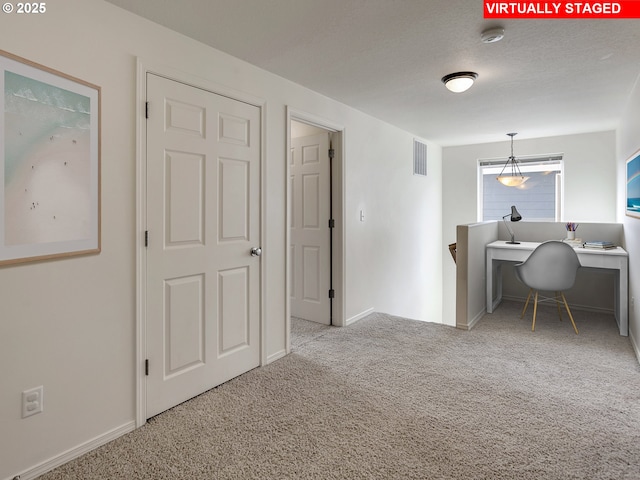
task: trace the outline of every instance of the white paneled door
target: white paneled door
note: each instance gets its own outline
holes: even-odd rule
[[[291,312],[293,316],[324,324],[330,323],[330,248],[331,231],[329,227],[330,211],[329,133],[323,133],[316,135],[291,139],[290,166],[291,197],[290,212],[291,238]]]
[[[260,111],[257,107],[149,73],[147,77],[148,118],[147,123],[147,219],[148,238],[147,253],[146,329],[148,368],[147,385],[147,417],[153,416],[247,371],[260,365],[260,258],[257,249],[260,245]]]

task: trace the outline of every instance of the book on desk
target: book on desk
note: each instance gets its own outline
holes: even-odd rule
[[[612,242],[608,241],[586,241],[583,245],[584,248],[593,249],[603,250],[614,249],[618,246]]]

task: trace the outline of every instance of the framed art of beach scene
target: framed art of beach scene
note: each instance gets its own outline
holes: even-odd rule
[[[626,161],[626,214],[629,216],[640,218],[640,150],[638,150]]]
[[[0,89],[3,94],[0,121],[0,133],[4,141],[0,150],[0,265],[100,252],[100,88],[78,79],[0,50]]]

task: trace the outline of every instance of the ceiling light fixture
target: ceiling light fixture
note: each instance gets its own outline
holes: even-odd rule
[[[520,186],[530,178],[523,176],[519,169],[517,161],[513,154],[513,137],[518,133],[507,133],[507,135],[511,137],[511,155],[508,159],[499,175],[496,177],[499,182],[508,187]],[[505,170],[510,165],[511,174],[503,174]]]
[[[455,93],[460,93],[465,91],[469,89],[477,78],[478,74],[474,72],[457,72],[446,75],[442,78],[442,82],[443,82],[447,89]]]

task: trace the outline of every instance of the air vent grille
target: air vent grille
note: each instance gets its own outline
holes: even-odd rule
[[[427,176],[427,145],[414,139],[414,152],[413,171],[414,175]]]

